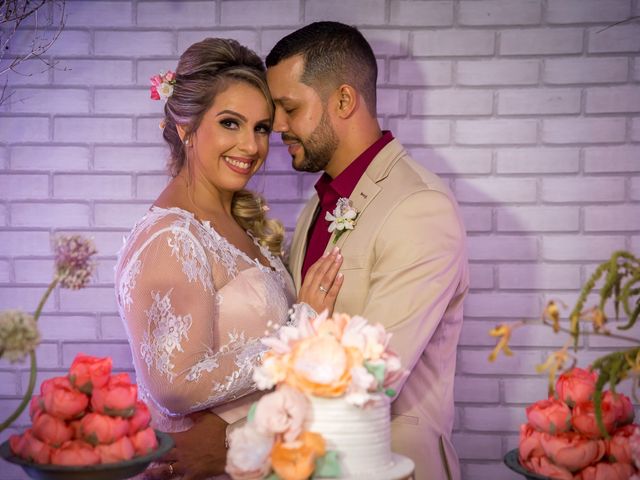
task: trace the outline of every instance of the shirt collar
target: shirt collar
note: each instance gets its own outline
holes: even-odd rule
[[[393,134],[389,131],[383,131],[382,136],[371,145],[363,152],[342,172],[334,179],[333,179],[325,172],[316,183],[315,186],[322,207],[329,209],[333,207],[339,198],[348,198],[355,188],[358,182],[370,164],[376,156],[387,144],[393,140]]]

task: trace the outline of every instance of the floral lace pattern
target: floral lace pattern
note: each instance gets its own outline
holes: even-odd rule
[[[122,279],[121,283],[120,294],[122,301],[123,307],[130,309],[133,300],[132,299],[131,293],[135,286],[136,281],[136,277],[140,272],[141,262],[137,260],[131,263],[131,267],[126,272]]]
[[[183,351],[181,344],[182,340],[188,340],[188,332],[192,323],[191,315],[180,316],[176,315],[171,304],[170,291],[161,297],[158,292],[152,292],[153,303],[151,308],[146,312],[151,336],[148,331],[144,331],[140,352],[148,368],[154,367],[160,372],[166,375],[169,382],[173,382],[175,376],[172,358],[175,351]]]
[[[171,248],[171,254],[178,258],[182,266],[183,271],[191,283],[197,279],[203,286],[206,291],[213,293],[213,287],[211,279],[211,274],[205,252],[199,244],[194,240],[193,236],[189,230],[181,225],[182,222],[177,222],[170,228],[173,236],[167,239],[168,244]]]
[[[119,255],[116,267],[116,289],[118,305],[130,342],[140,390],[149,400],[155,427],[171,431],[179,430],[189,423],[186,415],[192,412],[221,405],[254,392],[256,388],[252,378],[253,369],[261,360],[265,347],[259,341],[266,329],[284,324],[288,319],[287,312],[294,299],[293,283],[282,262],[256,241],[265,262],[251,258],[218,233],[211,224],[197,220],[191,213],[177,208],[166,209],[154,207],[135,225]]]

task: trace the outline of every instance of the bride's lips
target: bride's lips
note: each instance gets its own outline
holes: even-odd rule
[[[240,174],[246,175],[251,173],[251,167],[253,163],[253,160],[241,157],[223,156],[223,159],[227,166],[233,171]]]

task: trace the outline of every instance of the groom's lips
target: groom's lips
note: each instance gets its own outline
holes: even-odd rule
[[[295,156],[296,153],[302,148],[301,144],[297,139],[283,136],[282,140],[284,144],[288,146],[288,152],[291,156]]]
[[[288,144],[288,152],[291,156],[295,156],[295,155],[301,148],[301,147],[300,143],[294,143],[292,144]]]

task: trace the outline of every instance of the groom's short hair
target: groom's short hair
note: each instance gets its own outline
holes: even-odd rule
[[[295,55],[301,55],[304,61],[304,70],[300,81],[314,88],[325,100],[328,87],[332,89],[342,84],[348,84],[354,87],[363,97],[371,115],[376,117],[376,96],[377,64],[372,48],[362,34],[354,27],[337,22],[324,21],[313,23],[303,27],[282,38],[273,48],[266,58],[266,67],[271,67]]]

